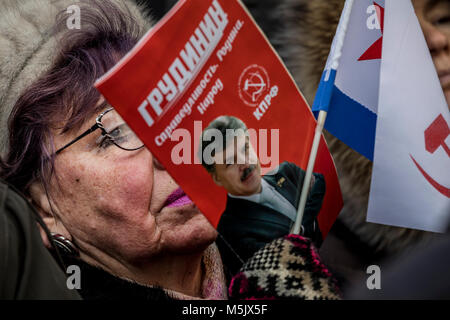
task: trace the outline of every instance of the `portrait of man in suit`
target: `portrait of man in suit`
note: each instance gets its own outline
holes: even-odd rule
[[[199,150],[202,154],[202,165],[209,173],[215,184],[226,189],[227,193],[227,204],[219,222],[217,230],[223,239],[218,244],[225,264],[234,272],[238,271],[242,261],[248,260],[255,252],[266,244],[277,238],[288,234],[296,218],[298,202],[305,175],[305,171],[293,163],[283,162],[273,171],[261,177],[261,165],[257,155],[251,144],[247,128],[243,121],[235,117],[225,115],[215,119],[204,129],[200,143]],[[302,223],[302,234],[312,239],[318,247],[322,242],[322,236],[317,220],[317,216],[320,210],[325,192],[325,180],[322,174],[313,173]],[[205,153],[210,153],[210,157],[205,157]]]

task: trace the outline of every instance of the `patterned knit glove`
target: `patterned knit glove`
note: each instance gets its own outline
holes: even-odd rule
[[[235,299],[253,300],[266,299],[304,299],[309,300],[340,299],[340,292],[332,275],[320,260],[317,250],[310,239],[297,235],[287,235],[268,244],[256,252],[243,266],[238,274],[233,277],[229,289],[229,297]]]

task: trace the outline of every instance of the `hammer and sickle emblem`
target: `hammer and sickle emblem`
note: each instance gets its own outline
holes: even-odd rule
[[[441,146],[450,158],[450,151],[449,146],[445,143],[446,138],[450,135],[450,129],[441,113],[424,132],[425,140],[425,148],[428,152],[433,153]],[[414,158],[411,154],[410,156],[412,160],[418,169],[427,181],[439,192],[448,198],[450,198],[450,189],[440,184],[429,175],[420,165]]]
[[[259,72],[252,72],[249,76],[245,81],[244,87],[244,91],[250,96],[251,96],[253,102],[255,102],[265,89],[266,85],[262,76],[261,76]],[[256,90],[251,93],[250,94],[248,90],[252,88],[256,88]]]

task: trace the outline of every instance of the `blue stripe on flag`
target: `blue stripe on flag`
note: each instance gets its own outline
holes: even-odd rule
[[[330,69],[329,72],[329,78],[325,82],[325,78],[329,70],[324,70],[317,90],[312,108],[313,112],[322,110],[327,112],[330,104],[331,94],[332,96],[333,90],[336,75],[336,70]]]
[[[373,161],[377,115],[362,105],[345,94],[335,86],[334,86],[329,109],[325,125],[325,129],[349,146],[370,160]]]

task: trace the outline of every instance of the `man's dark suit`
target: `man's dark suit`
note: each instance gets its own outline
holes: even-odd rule
[[[248,259],[259,249],[273,240],[289,233],[293,223],[288,217],[273,209],[245,199],[233,198],[228,196],[226,208],[220,219],[217,229],[220,235],[217,242],[225,267],[233,274],[239,271],[242,264],[237,255],[244,261]],[[272,175],[268,174],[262,177],[297,209],[298,192],[302,189],[305,172],[293,163],[284,162],[279,166],[277,174]],[[302,224],[305,230],[304,235],[312,239],[318,247],[322,241],[322,236],[317,223],[317,216],[320,210],[325,192],[325,178],[320,174],[314,173],[315,181],[307,200]]]

